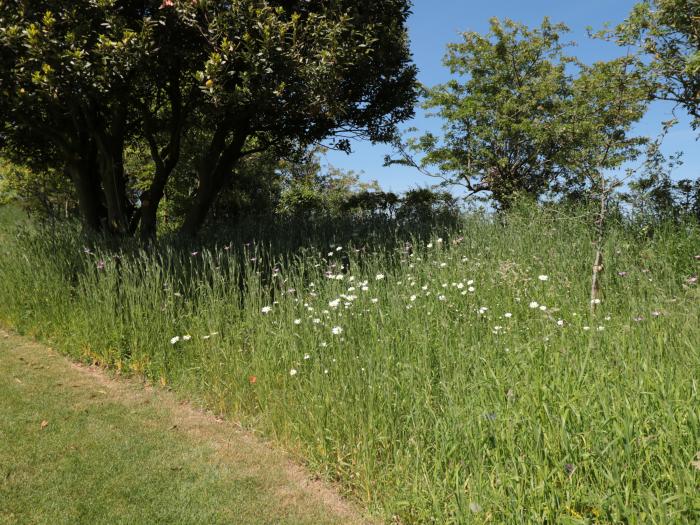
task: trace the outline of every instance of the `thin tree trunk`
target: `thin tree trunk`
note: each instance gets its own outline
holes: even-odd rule
[[[144,112],[144,130],[146,139],[148,143],[155,166],[154,178],[149,189],[143,194],[140,211],[140,219],[141,223],[140,232],[141,241],[146,244],[153,242],[157,235],[157,214],[160,202],[164,196],[167,183],[180,158],[181,150],[181,143],[184,124],[180,89],[177,79],[172,80],[168,91],[172,112],[169,129],[170,133],[168,144],[163,153],[158,147],[153,121],[147,107]]]
[[[605,232],[605,220],[607,212],[607,193],[604,181],[601,175],[601,184],[600,207],[596,224],[596,234],[595,247],[596,251],[592,271],[592,279],[590,301],[591,313],[595,314],[597,306],[601,301],[601,289],[600,278],[604,268],[604,255],[603,248]]]

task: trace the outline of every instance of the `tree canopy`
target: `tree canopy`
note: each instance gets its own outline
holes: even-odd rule
[[[649,60],[646,68],[656,83],[654,98],[673,102],[683,107],[690,114],[692,126],[696,129],[700,127],[700,3],[696,0],[644,0],[635,6],[627,20],[616,28],[615,35],[621,45],[637,45]]]
[[[410,142],[410,148],[424,155],[420,162],[423,169],[435,165],[448,184],[462,184],[472,193],[489,192],[500,208],[508,208],[514,196],[520,194],[538,197],[558,184],[579,184],[593,171],[617,166],[636,155],[643,140],[629,135],[631,125],[642,117],[645,111],[648,87],[643,76],[636,72],[633,56],[587,66],[566,53],[567,45],[563,39],[568,29],[563,24],[553,24],[546,18],[538,28],[533,29],[510,20],[491,19],[491,32],[485,35],[474,32],[464,33],[462,42],[450,44],[444,61],[454,78],[447,83],[427,90],[423,106],[444,121],[443,136],[428,133]]]
[[[155,235],[157,210],[172,173],[180,162],[183,139],[193,132],[201,134],[200,153],[194,168],[197,184],[183,220],[182,231],[191,236],[198,231],[221,190],[236,176],[236,169],[243,158],[268,149],[283,155],[334,136],[337,148],[348,149],[351,136],[384,142],[392,137],[396,124],[412,116],[415,93],[415,67],[411,64],[405,25],[409,12],[408,0],[357,1],[191,0],[138,1],[130,0],[37,1],[0,0],[0,115],[3,152],[15,161],[36,166],[61,168],[74,184],[83,218],[90,228],[125,235],[140,230],[144,239]],[[150,180],[136,187],[124,168],[125,149],[137,140],[147,144],[151,159]]]

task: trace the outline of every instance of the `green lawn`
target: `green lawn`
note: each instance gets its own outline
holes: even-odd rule
[[[157,523],[290,524],[348,523],[354,521],[326,490],[311,483],[304,489],[302,475],[276,452],[238,432],[233,426],[178,404],[171,395],[133,383],[109,381],[100,373],[72,366],[63,357],[15,337],[5,337],[0,334],[0,524],[153,524]]]

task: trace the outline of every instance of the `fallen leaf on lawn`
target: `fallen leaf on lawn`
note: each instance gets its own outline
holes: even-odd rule
[[[49,422],[46,420],[42,420],[40,426],[40,427],[42,430],[46,428],[48,426]]]

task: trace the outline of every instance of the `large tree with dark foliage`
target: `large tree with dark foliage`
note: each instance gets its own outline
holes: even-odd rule
[[[230,0],[226,1],[200,0],[44,0],[40,1],[0,0],[0,117],[3,154],[22,164],[59,167],[73,182],[86,226],[124,236],[140,231],[145,240],[155,236],[158,207],[170,177],[180,162],[183,139],[191,132],[207,138],[195,166],[196,186],[180,229],[186,235],[196,235],[218,195],[236,174],[236,166],[247,156],[268,150],[282,156],[332,137],[336,147],[348,150],[351,136],[386,142],[393,136],[396,124],[412,116],[415,99],[415,67],[411,64],[405,23],[409,14],[409,0]],[[147,143],[152,160],[149,183],[135,186],[124,170],[125,148],[136,140]]]

